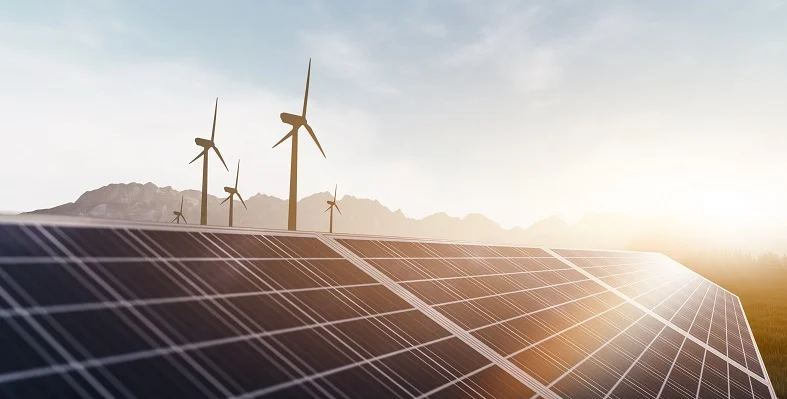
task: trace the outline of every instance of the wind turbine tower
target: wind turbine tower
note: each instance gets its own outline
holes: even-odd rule
[[[291,162],[288,218],[288,230],[296,230],[297,204],[297,168],[298,146],[298,131],[300,127],[305,127],[308,132],[322,154],[325,158],[325,154],[312,128],[307,122],[306,115],[309,90],[311,60],[310,58],[307,74],[307,79],[302,111],[302,115],[297,115],[286,113],[281,113],[280,117],[283,123],[288,124],[292,126],[291,130],[278,142],[272,147],[274,148],[292,136],[292,149]]]
[[[215,144],[215,134],[218,98],[216,98],[216,102],[214,108],[214,114],[211,138],[210,140],[199,138],[194,138],[197,145],[202,147],[204,149],[188,164],[192,163],[201,157],[203,157],[203,169],[202,188],[200,225],[207,225],[207,200],[208,162],[208,156],[210,148],[214,150],[224,166],[229,171],[227,166],[220,152]]]
[[[230,195],[220,204],[230,201],[229,208],[229,227],[233,227],[233,219],[234,197],[236,194],[241,201],[245,209],[248,209],[245,204],[243,199],[238,191],[238,187],[239,167],[240,161],[239,159],[237,168],[235,186],[233,187],[224,187],[224,191]]]
[[[338,185],[336,185],[334,195],[332,200],[327,201],[327,202],[329,206],[326,210],[327,211],[325,212],[330,211],[330,217],[329,232],[332,233],[333,231],[333,210],[334,208],[338,211],[340,215],[342,214],[336,202],[336,196]]]

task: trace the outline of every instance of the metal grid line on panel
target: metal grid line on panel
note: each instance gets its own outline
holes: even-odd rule
[[[194,368],[201,377],[222,394],[229,395],[229,391],[224,385],[220,383],[190,356],[186,354],[178,353],[178,355]],[[53,245],[58,250],[79,266],[83,266],[77,257],[65,248],[61,242],[40,226],[34,226],[37,232],[48,240],[48,244],[38,242],[43,248],[51,248],[49,244]],[[108,392],[108,388],[117,389],[125,395],[129,395],[128,388],[102,370],[100,372],[106,376],[111,387],[107,387],[96,380],[96,385],[90,384],[101,391],[102,395],[113,396]],[[212,394],[202,382],[190,373],[186,373],[180,364],[173,362],[169,363],[182,373],[205,394]],[[169,341],[168,337],[159,329],[151,324],[148,320],[132,309],[133,314],[155,334],[159,340]],[[146,340],[155,339],[147,335],[140,333],[139,326],[129,321],[129,315],[120,316],[127,325]],[[89,353],[81,343],[76,342],[76,348],[82,355]],[[79,365],[79,362],[69,353],[65,359],[71,364]],[[122,297],[113,290],[103,287],[109,294],[122,301]],[[27,315],[23,318],[30,323],[39,323]],[[52,335],[43,328],[38,332],[50,336]],[[76,370],[84,372],[82,368],[77,365]],[[95,276],[90,276],[90,270],[86,274],[95,280]],[[96,294],[100,299],[104,294]],[[85,285],[92,288],[91,284]],[[64,353],[68,353],[64,348]]]
[[[532,312],[526,313],[497,321],[484,325],[468,329],[466,330],[469,332],[473,332],[481,330],[485,328],[493,327],[497,325],[505,323],[521,318],[534,315],[539,313],[577,302],[604,294],[606,291],[590,294],[586,296],[577,298],[569,301],[563,302],[545,307]]]
[[[261,341],[264,348],[271,352],[279,359],[288,366],[303,377],[310,375],[310,372],[314,372],[314,370],[309,370],[307,371],[298,366],[286,356],[282,351],[275,348],[269,342]],[[140,238],[143,236],[147,236],[146,232],[140,232],[140,236],[133,236],[135,240],[139,242],[140,245],[148,247],[148,251],[149,250],[159,255],[162,251],[166,253],[165,249],[158,244],[160,252],[152,248]],[[231,318],[233,322],[240,324],[244,330],[248,333],[252,333],[254,331],[248,327],[228,311],[224,309],[221,305],[218,305],[219,309],[221,309],[223,313]],[[288,371],[283,368],[279,367],[290,379],[296,377]],[[324,394],[329,395],[327,391],[323,387],[315,386],[315,388]],[[266,357],[271,356],[263,351],[258,350],[259,354]],[[286,301],[291,305],[297,310],[300,310],[299,307],[290,301]],[[197,288],[202,295],[208,295],[201,288]],[[303,361],[299,357],[289,353],[287,355],[293,356],[295,359]],[[209,249],[209,251],[218,254],[215,250]],[[208,238],[206,238],[207,243],[212,241]],[[152,244],[156,245],[159,243],[151,242]],[[187,281],[188,281],[188,278],[183,278]],[[163,261],[163,258],[158,260]],[[333,343],[330,344],[335,347]],[[217,245],[216,248],[220,248]],[[267,288],[273,288],[272,286]],[[343,342],[339,341],[340,342],[344,344]],[[211,301],[215,303],[215,301]]]
[[[231,391],[225,385],[220,382],[202,366],[192,359],[188,352],[176,351],[174,352],[190,360],[189,364],[196,369],[198,373],[213,384],[219,390],[222,395],[228,396],[232,396]],[[172,340],[150,321],[133,307],[129,307],[139,319],[164,340],[169,347],[173,347],[177,344]],[[297,372],[301,374],[306,373],[296,366],[288,359],[275,349],[268,344],[263,342],[267,349],[273,353],[286,364],[291,367]],[[148,251],[158,254],[159,252],[152,249],[138,237],[133,235],[131,237],[137,241],[136,245],[124,238],[130,245],[145,247]],[[60,250],[68,254],[72,261],[78,264],[82,261],[71,253],[60,243]],[[120,302],[124,302],[123,297],[106,285],[104,289],[114,293],[114,297],[120,299]],[[279,367],[277,363],[273,363],[290,378],[294,377],[290,372]],[[268,357],[270,355],[258,349],[255,344],[254,349],[262,356]],[[93,279],[103,285],[107,284],[99,277],[94,277]],[[223,313],[231,317],[230,313],[223,308],[219,307]],[[188,375],[191,374],[181,368],[182,375]],[[185,276],[181,276],[185,282],[189,281]],[[50,233],[50,239],[54,241],[56,240]],[[239,324],[247,329],[243,323],[237,323]],[[45,231],[40,226],[38,230]],[[206,292],[201,292],[204,296]],[[238,322],[237,319],[232,321]],[[322,388],[317,387],[318,390]],[[133,327],[133,324],[129,324]]]
[[[298,293],[323,290],[326,288],[320,287],[314,287],[310,288],[290,289],[275,290],[260,292],[250,292],[215,294],[208,294],[196,296],[186,296],[165,298],[136,299],[117,301],[111,301],[96,303],[82,303],[59,305],[35,306],[20,306],[10,310],[0,309],[0,317],[9,317],[17,315],[37,315],[106,309],[113,308],[125,308],[139,306],[146,306],[167,304],[205,300],[212,300],[238,298],[269,295]],[[335,289],[343,289],[379,286],[382,284],[376,283],[367,283],[361,284],[331,286]]]
[[[604,348],[618,337],[625,334],[628,329],[635,326],[649,314],[644,313],[632,322],[627,327],[623,329],[614,336],[604,341],[604,343],[595,350],[590,353],[555,379],[546,386],[551,389],[558,382],[564,377],[570,374],[573,370],[581,365],[585,361],[589,359],[596,353]],[[582,326],[589,321],[596,319],[607,313],[611,312],[628,303],[622,301],[621,303],[598,313],[587,319],[581,321],[547,337],[524,348],[516,352],[509,355],[508,357],[512,357],[527,350],[538,347],[539,345],[552,339],[560,336],[564,333],[578,327]],[[596,334],[591,331],[591,336]],[[604,339],[601,335],[597,337]],[[654,286],[654,289],[659,288]]]
[[[606,283],[600,278],[589,272],[583,267],[576,265],[573,261],[551,249],[544,249],[554,256],[605,287],[633,305],[648,313],[658,320],[666,324],[676,331],[714,355],[722,358],[739,370],[745,373],[751,378],[767,386],[774,398],[775,394],[766,373],[764,378],[751,371],[747,367],[728,357],[726,353],[722,353],[718,350],[707,343],[699,339],[687,331],[671,322],[655,312],[650,308],[644,306],[627,295],[621,292],[616,288]],[[663,255],[659,254],[662,257],[706,281],[715,288],[724,292],[728,292],[714,283]],[[759,349],[754,345],[755,350],[757,351],[759,362],[764,371],[764,366],[759,355]],[[710,336],[710,324],[708,330],[708,336]],[[598,256],[595,258],[606,258],[608,257]],[[589,258],[582,255],[583,259]],[[745,316],[745,312],[741,312]]]
[[[768,388],[772,397],[776,398],[775,392],[773,387],[770,382],[770,378],[761,356],[758,346],[755,343],[754,347],[759,362],[765,377],[763,382]],[[753,331],[752,330],[745,312],[741,312],[749,332]],[[742,305],[739,299],[736,295],[735,298],[738,301],[737,306],[742,309]]]
[[[446,383],[420,395],[416,397],[416,399],[425,398],[444,390],[447,388],[454,386],[462,381],[472,377],[477,374],[496,365],[494,363],[490,363],[490,364],[482,368],[478,369]]]
[[[741,343],[741,351],[743,351],[742,338],[742,336],[740,328],[740,322],[737,315],[737,313],[733,308],[733,314],[735,315],[736,327]],[[749,388],[753,393],[754,389],[751,379],[749,379]],[[744,363],[744,367],[745,365],[748,369],[748,361],[744,355],[743,359]],[[775,397],[775,391],[771,391],[771,395]],[[767,379],[767,370],[765,373]],[[771,386],[769,388],[772,390]]]
[[[550,388],[583,364],[614,341],[618,337],[636,325],[637,322],[649,315],[647,313],[643,313],[643,315],[613,337],[592,352],[586,357],[576,364],[550,383],[548,386]],[[634,360],[627,371],[621,377],[618,381],[608,392],[606,398],[623,379],[628,371],[633,368],[639,358]],[[651,342],[655,341],[659,334],[656,334]],[[644,354],[647,349],[647,346],[640,355],[640,357]]]
[[[610,397],[616,389],[624,380],[628,375],[633,368],[637,365],[639,361],[642,357],[656,340],[662,332],[667,327],[664,325],[659,332],[655,335],[653,337],[642,352],[637,356],[631,364],[617,381],[610,389],[604,397],[606,399]],[[642,317],[643,318],[647,316],[645,313]],[[629,328],[634,326],[633,323]],[[623,331],[619,334],[622,335]]]
[[[541,343],[559,335],[568,330],[572,329],[576,325],[571,325],[566,328],[551,335],[520,350],[508,356],[506,356],[507,358],[515,356],[517,353],[522,352],[538,345]],[[414,266],[407,263],[413,259],[411,257],[406,259],[400,259],[404,262],[401,267],[412,267]],[[610,309],[594,316],[589,319],[588,320],[593,319],[610,310]],[[481,326],[474,329],[467,330],[470,332],[480,329],[484,328],[486,326]],[[669,284],[669,280],[661,283],[661,286]],[[465,300],[473,300],[478,298],[469,298]],[[654,278],[652,277],[646,277],[645,281],[646,280]],[[583,320],[579,324],[586,322],[587,320]],[[624,300],[619,306],[626,303]],[[643,313],[643,317],[647,315],[647,313]],[[597,295],[600,293],[597,293],[589,296]],[[405,254],[400,254],[400,256],[405,256]],[[476,259],[480,261],[483,261],[483,259]],[[493,325],[499,323],[492,323]],[[473,277],[472,276],[465,276],[467,277]],[[621,274],[627,274],[626,272]],[[559,304],[554,306],[559,306]],[[657,287],[652,289],[659,288]],[[546,310],[542,309],[540,310]],[[520,316],[526,316],[522,315]]]
[[[302,382],[310,382],[327,375],[327,371],[322,373],[310,374],[306,374],[298,380],[294,380],[279,386],[271,387],[258,391],[248,392],[254,396],[262,395],[264,394],[279,389],[295,385]],[[382,357],[381,357],[365,360],[352,365],[336,369],[331,369],[336,373],[348,368],[365,364],[369,364],[374,360],[378,360],[389,356]],[[356,355],[361,356],[357,351],[345,342],[334,333],[329,331],[329,334],[338,342],[342,344]],[[388,355],[392,356],[396,354],[416,349],[442,340],[436,340],[423,344],[414,346],[407,349],[390,353]],[[406,389],[401,384],[390,377],[376,366],[372,366],[385,375],[390,381],[406,392]],[[344,297],[357,306],[354,301],[343,294]],[[292,303],[296,309],[299,309],[298,305]],[[388,370],[393,371],[395,375],[397,373],[392,370]]]
[[[675,325],[671,322],[635,301],[625,294],[620,292],[613,287],[617,294],[621,295],[625,299],[630,301],[643,310],[650,312],[655,317],[662,321],[666,322],[674,329],[687,336],[691,340],[712,352],[714,355],[719,356],[729,361],[737,368],[764,384],[769,385],[769,382],[765,380],[760,376],[749,370],[744,366],[727,357],[726,354],[722,353],[715,348],[681,328]],[[708,331],[705,341],[708,341],[708,337],[710,332],[710,320],[709,322]],[[709,283],[719,290],[724,290],[711,282]],[[563,258],[569,263],[574,264],[569,259]],[[669,262],[674,262],[670,258]],[[580,269],[583,267],[576,266]],[[604,282],[599,279],[602,284]],[[705,278],[700,276],[702,278],[707,281]],[[715,301],[715,294],[714,296],[714,303]],[[712,306],[711,311],[714,310]],[[692,272],[692,274],[697,274]]]
[[[727,369],[726,375],[730,377],[727,381],[729,395],[733,394],[733,386],[737,391],[742,385],[749,392],[755,392],[755,383],[765,388],[769,392],[767,397],[775,397],[775,394],[757,346],[754,342],[751,330],[747,324],[745,332],[741,330],[738,314],[745,315],[742,309],[739,298],[734,294],[701,276],[695,272],[688,270],[693,274],[699,276],[714,288],[714,304],[712,308],[712,316],[709,321],[708,332],[705,339],[707,345],[703,345],[715,350],[714,355],[721,354],[723,359],[735,367]],[[730,316],[730,311],[735,316],[734,340],[729,339],[730,331],[726,324],[724,334],[724,349],[726,353],[722,353],[717,346],[721,346],[719,332],[713,328],[717,324],[717,317],[724,317],[725,324],[733,320]],[[741,344],[741,351],[754,351],[751,358],[742,354],[730,353],[737,343]],[[748,381],[742,384],[732,377],[745,369],[750,371],[745,374]],[[717,303],[719,295],[723,296],[724,316],[715,310],[720,309]],[[679,263],[663,255],[659,255],[670,263],[682,267]],[[683,329],[694,336],[694,328]],[[743,342],[748,340],[748,345]],[[736,392],[737,396],[741,392]]]
[[[306,258],[300,258],[294,257],[290,258],[280,257],[219,257],[213,258],[191,257],[104,257],[80,257],[83,263],[106,263],[110,262],[117,263],[162,262],[197,262],[220,261],[263,261],[286,260],[292,261],[299,260],[317,261],[330,260],[337,260],[342,258],[322,258],[318,257]],[[68,262],[70,258],[61,256],[55,256],[51,257],[6,257],[0,258],[0,265],[5,264],[26,264],[57,263]]]
[[[559,397],[549,390],[542,384],[516,366],[460,327],[416,296],[402,287],[393,280],[340,243],[328,237],[324,237],[324,242],[340,253],[370,275],[439,324],[448,330],[455,336],[473,347],[495,364],[510,374],[523,384],[546,398],[558,399]]]
[[[251,334],[241,335],[231,337],[186,344],[170,346],[166,348],[161,348],[90,359],[82,361],[15,372],[0,374],[0,384],[21,379],[46,375],[56,373],[87,369],[158,356],[218,346],[226,344],[245,341],[317,328],[331,326],[349,322],[357,321],[415,311],[415,309],[404,309],[371,315],[360,316],[346,319],[325,322]]]
[[[193,381],[201,395],[250,398],[268,394],[299,396],[346,396],[349,381],[385,386],[387,395],[403,397],[504,397],[526,389],[539,397],[558,398],[564,390],[554,390],[557,383],[580,380],[600,397],[628,397],[626,393],[657,396],[685,388],[671,380],[699,354],[695,367],[699,375],[690,395],[697,398],[712,393],[725,397],[776,397],[738,298],[661,254],[620,251],[566,250],[585,260],[579,265],[549,249],[499,244],[197,226],[152,225],[138,222],[51,220],[27,223],[26,237],[47,249],[47,256],[35,257],[23,248],[5,254],[0,247],[0,323],[5,323],[43,357],[45,366],[7,373],[0,367],[0,396],[5,384],[49,375],[58,376],[83,396],[132,395],[106,367],[151,358],[164,359]],[[164,337],[153,336],[154,341],[172,337],[176,345],[151,344],[152,349],[94,357],[85,347],[64,341],[61,354],[51,348],[54,334],[47,339],[23,324],[71,313],[101,312],[140,314],[129,327],[146,329],[144,319],[155,317]],[[27,265],[45,270],[53,264],[90,273],[89,294],[67,297],[72,301],[44,303],[19,297],[22,286],[3,270],[4,265]],[[252,353],[281,362],[286,379],[247,390],[231,371],[221,370],[205,350],[239,342]],[[160,322],[162,314],[150,309],[183,304],[201,307],[232,332],[232,336],[205,340]],[[166,271],[161,277],[193,288],[160,295],[154,291],[123,291],[108,265],[133,265],[143,262]],[[233,304],[262,297],[274,298],[291,317],[309,319],[305,324],[268,330]],[[312,331],[324,332],[325,346],[344,351],[347,360],[324,366],[306,358],[307,354],[274,340]],[[60,232],[84,226],[109,229],[129,246],[81,249],[84,239]],[[285,262],[309,275],[315,287],[287,287],[254,262]],[[602,393],[591,369],[612,352],[628,358],[611,388]],[[212,282],[200,264],[215,264],[226,268],[259,291],[249,292]],[[399,347],[370,352],[358,339],[352,323],[366,323]],[[538,353],[550,362],[561,362],[557,379],[545,381],[520,363]],[[666,279],[653,271],[660,256],[695,275],[676,290],[674,284],[682,278]],[[315,302],[303,301],[324,293],[353,311],[325,318]],[[342,284],[322,270],[329,264],[342,270],[349,266],[366,280]],[[191,249],[176,249],[150,232],[176,232],[189,235]],[[405,305],[380,310],[358,291],[385,293]],[[408,324],[391,324],[404,316],[431,323],[436,335],[417,333]],[[482,334],[488,327],[517,338],[509,351]],[[522,319],[548,333],[535,340],[525,339],[514,329]],[[341,240],[374,242],[376,255],[365,258]],[[630,384],[649,374],[664,379],[646,393]],[[419,363],[433,377],[427,385],[400,365]],[[272,252],[248,252],[239,239],[265,242]],[[445,344],[474,359],[471,363],[448,361]],[[636,338],[639,354],[623,347],[625,337]],[[57,333],[52,326],[39,325],[44,334]],[[390,265],[404,265],[411,272],[398,272]],[[192,359],[201,371],[177,359]],[[574,341],[582,333],[591,341]],[[207,374],[215,383],[200,379]],[[319,242],[319,249],[305,242]],[[713,294],[713,303],[704,303]],[[703,299],[695,297],[703,289]]]
[[[684,336],[680,346],[677,353],[676,352],[675,358],[672,362],[666,376],[656,397],[661,397],[661,395],[667,385],[673,370],[681,352],[688,338]],[[703,298],[707,295],[707,293],[710,289],[711,285],[708,285],[705,291]],[[691,324],[693,324],[697,317],[699,313],[695,313]],[[696,293],[696,291],[701,285],[694,289]],[[687,301],[691,298],[689,297]]]
[[[274,389],[284,389],[288,387],[301,386],[303,382],[327,376],[329,374],[335,375],[353,366],[357,366],[360,364],[367,365],[371,364],[375,367],[372,362],[385,358],[390,359],[399,353],[406,352],[418,353],[417,357],[429,358],[438,355],[434,348],[425,347],[431,343],[438,342],[446,342],[455,339],[446,331],[447,336],[442,339],[437,339],[417,344],[419,345],[411,345],[403,350],[392,352],[388,352],[386,356],[367,357],[362,361],[353,363],[351,366],[346,365],[342,367],[316,373],[311,373],[298,379],[290,378],[290,383],[280,384],[266,389],[236,394],[235,396],[246,396],[263,394]],[[462,374],[461,370],[457,369],[454,364],[442,362],[423,363],[425,367],[429,367],[442,375],[446,379],[451,379]],[[56,372],[63,373],[68,377],[70,374],[66,373],[66,367],[72,367],[76,370],[83,372],[92,367],[98,367],[102,365],[100,360],[92,359],[94,363],[88,364],[90,360],[80,362],[69,363],[65,365],[57,365],[51,368]],[[415,339],[407,335],[401,334],[410,334],[400,327],[394,330],[391,325],[385,324],[384,327],[389,329],[391,335],[396,335],[405,341]],[[31,316],[26,314],[24,309],[20,306],[13,306],[14,310],[3,315],[7,318],[12,318],[26,316]],[[191,348],[185,347],[181,345],[180,347],[174,347],[170,346],[170,350],[175,354],[181,355],[188,352]],[[382,378],[391,378],[385,373],[381,372],[377,375],[367,374],[365,378],[377,379],[378,375]],[[324,391],[321,386],[317,385],[311,389],[317,388],[321,396],[332,396],[331,393]],[[202,292],[204,299],[214,301],[220,298],[215,295],[205,295],[207,292]],[[476,392],[470,385],[466,384],[460,389],[470,392]],[[391,312],[375,314],[374,316],[383,316],[392,315],[398,313],[406,313],[404,312]],[[24,377],[24,375],[14,375],[2,374],[2,376],[9,379],[14,378]],[[121,303],[122,307],[127,307],[131,308],[140,304],[130,303]],[[146,245],[140,237],[134,236],[133,237],[139,245]],[[382,364],[386,367],[386,373],[396,374],[389,365]],[[317,392],[310,389],[306,391],[302,390],[298,390],[302,394],[313,394]],[[119,362],[122,360],[129,360],[118,357],[113,359],[107,359],[107,363],[112,361]],[[476,354],[475,350],[467,346],[468,353],[475,354],[482,358],[481,354]],[[207,346],[215,345],[217,342],[202,342],[202,345]],[[284,335],[285,331],[279,330],[274,335]],[[157,352],[150,352],[149,355],[161,355],[161,351]],[[336,394],[341,394],[341,390],[337,389],[331,389]],[[238,265],[234,266],[227,264],[227,268],[236,267],[241,267],[244,265]],[[420,313],[414,308],[407,309],[420,315]],[[307,265],[301,263],[300,268],[308,269]],[[413,390],[409,395],[416,395],[419,391]],[[364,273],[353,265],[352,267],[359,273]],[[409,390],[403,388],[399,391],[403,394]],[[287,356],[297,358],[291,351]],[[327,323],[323,323],[321,327],[332,326]],[[48,362],[50,365],[57,362],[53,360]],[[321,383],[325,384],[327,380],[323,378]],[[349,319],[345,319],[341,321],[347,322],[352,321]],[[37,372],[31,372],[29,376],[33,376]],[[220,251],[223,249],[217,248],[211,249]],[[392,384],[399,384],[395,381],[391,381]],[[291,295],[292,291],[284,293]],[[458,343],[451,346],[463,345]],[[366,319],[367,317],[352,319]],[[336,339],[337,342],[341,342],[341,339]],[[123,300],[117,300],[118,304]],[[424,315],[424,321],[428,319]],[[158,254],[158,251],[151,252]],[[288,333],[294,330],[287,330]],[[234,339],[241,339],[236,336]],[[128,355],[129,358],[135,355]],[[435,367],[439,368],[441,370],[436,370]],[[315,236],[314,239],[320,241]],[[135,356],[140,356],[139,352]],[[402,377],[403,381],[407,378]],[[353,347],[348,349],[352,351]],[[479,367],[485,367],[483,364]],[[81,395],[85,397],[90,395]],[[343,336],[347,335],[342,332]],[[329,340],[327,343],[332,344]],[[229,396],[223,394],[221,396]],[[109,395],[101,395],[104,396],[111,396]],[[382,287],[381,285],[377,284],[378,286]],[[390,294],[397,297],[392,293]],[[415,346],[419,347],[414,349]],[[86,365],[90,367],[85,367]],[[302,328],[306,329],[307,327]]]
[[[543,338],[535,342],[529,344],[524,347],[505,355],[506,358],[511,358],[524,352],[537,347],[541,344],[559,336],[564,333],[595,319],[615,310],[622,306],[625,302],[619,304],[609,308],[577,322],[576,324],[570,325]],[[490,326],[483,326],[479,329],[485,328]],[[551,384],[547,384],[547,388],[550,388]]]
[[[622,329],[619,333],[605,341],[601,346],[581,360],[573,367],[555,379],[549,386],[551,388],[556,384],[561,382],[564,378],[570,375],[576,380],[578,378],[583,381],[584,388],[595,388],[599,396],[613,392],[614,386],[610,388],[597,387],[593,387],[593,382],[585,380],[582,376],[572,371],[585,367],[584,363],[596,358],[596,354],[610,348],[616,351],[618,337],[626,336],[635,337],[638,335],[636,334],[630,336],[628,330],[636,326],[641,327],[639,323],[649,316],[646,312],[642,312],[638,319],[632,321],[626,328]],[[617,382],[625,378],[627,372],[623,372]],[[636,364],[637,360],[635,358],[628,369],[630,369]],[[654,332],[654,340],[658,337],[660,332]],[[670,280],[661,284],[662,286],[670,283]],[[641,354],[644,354],[648,347],[645,347]],[[623,301],[618,307],[628,303]],[[655,290],[661,287],[659,286],[651,288]],[[665,298],[664,301],[668,300],[670,298]]]

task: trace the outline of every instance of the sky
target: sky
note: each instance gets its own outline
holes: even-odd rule
[[[340,194],[375,199],[416,219],[441,211],[457,217],[480,212],[508,228],[556,215],[572,223],[588,212],[700,215],[718,219],[770,221],[787,217],[787,14],[787,1],[596,1],[368,0],[231,1],[75,0],[66,1],[0,1],[0,107],[3,117],[3,155],[0,159],[0,210],[26,211],[74,201],[82,192],[116,182],[149,182],[178,189],[200,189],[201,163],[187,163],[200,152],[193,138],[209,138],[215,97],[219,98],[216,142],[231,171],[224,170],[214,154],[210,159],[209,193],[216,195],[233,182],[236,162],[241,159],[239,190],[247,197],[259,192],[283,198],[288,196],[290,143],[271,148],[288,130],[278,114],[300,112],[308,60],[313,59],[308,118],[328,158],[323,158],[304,130],[299,145],[299,198],[332,189],[337,182]]]

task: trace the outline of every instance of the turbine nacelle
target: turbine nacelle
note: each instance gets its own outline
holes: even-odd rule
[[[334,201],[326,201],[329,206],[334,206],[336,205]]]
[[[195,143],[199,146],[200,146],[204,148],[210,148],[214,146],[214,144],[211,140],[200,138],[195,138]]]
[[[231,187],[229,187],[225,186],[224,189],[225,192],[231,194],[237,194],[237,190],[235,188]]]
[[[297,128],[308,124],[306,118],[300,115],[296,115],[288,113],[281,113],[280,116],[282,122],[290,125]]]

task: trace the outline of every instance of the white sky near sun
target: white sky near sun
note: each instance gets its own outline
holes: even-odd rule
[[[339,185],[339,192],[377,200],[414,218],[442,211],[456,217],[480,212],[506,227],[523,226],[555,214],[571,222],[592,211],[685,215],[742,224],[787,219],[787,36],[787,6],[778,1],[721,1],[632,3],[616,1],[582,2],[459,1],[345,2],[310,1],[285,3],[240,1],[219,7],[215,2],[96,1],[48,2],[0,1],[0,50],[0,84],[4,156],[0,158],[0,210],[25,211],[73,201],[84,191],[117,182],[149,182],[178,189],[199,189],[201,165],[187,163],[199,152],[194,137],[209,137],[214,98],[220,97],[216,141],[230,168],[241,158],[240,189],[248,197],[258,192],[285,198],[288,190],[289,144],[270,149],[287,130],[278,117],[280,112],[299,113],[308,58],[314,58],[308,118],[329,158],[323,159],[305,134],[301,137],[299,187],[301,197]],[[211,158],[209,191],[216,195],[235,178]]]

